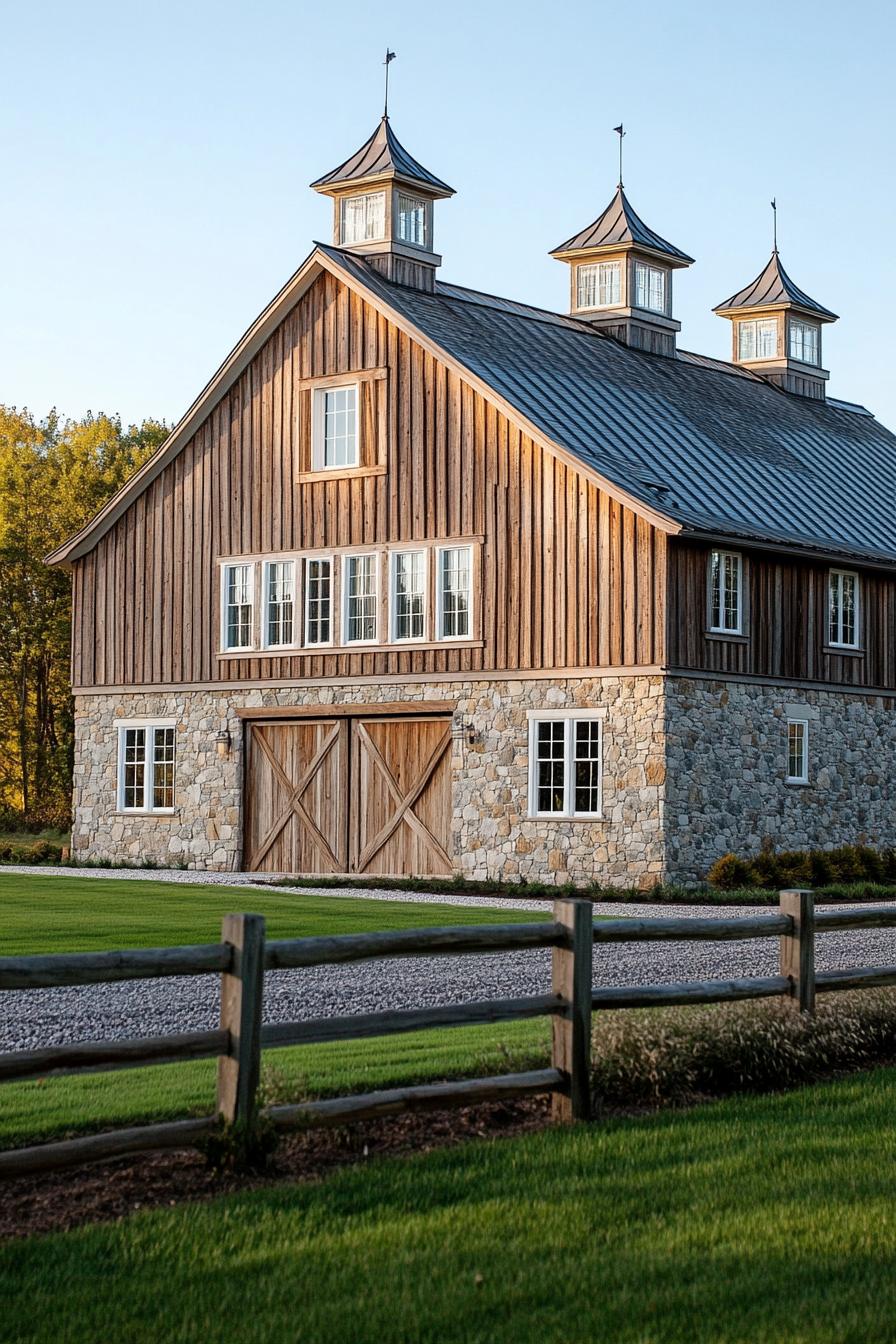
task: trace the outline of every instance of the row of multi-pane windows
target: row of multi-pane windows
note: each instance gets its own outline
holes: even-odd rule
[[[342,244],[356,244],[384,240],[386,233],[386,193],[381,191],[350,196],[343,199],[340,208],[340,235]],[[426,205],[422,199],[403,193],[398,194],[396,236],[402,241],[419,246],[426,246]]]
[[[779,354],[779,324],[777,318],[741,320],[737,325],[738,360],[776,359]],[[791,317],[788,321],[788,357],[810,365],[819,365],[819,328],[817,324],[809,323]]]
[[[118,778],[118,806],[121,811],[170,812],[174,806],[175,729],[174,724],[119,725]]]
[[[710,556],[709,581],[709,630],[714,633],[741,635],[744,631],[744,590],[743,557],[737,552],[714,550]],[[831,647],[857,648],[859,644],[859,575],[853,571],[831,569],[828,575],[828,604],[827,643]]]
[[[610,307],[621,303],[621,261],[580,264],[576,268],[576,302],[579,309]],[[667,273],[665,269],[637,261],[634,267],[634,306],[660,313],[667,313]]]
[[[232,652],[261,647],[271,649],[366,643],[471,639],[473,592],[472,547],[468,545],[447,546],[391,550],[385,558],[381,552],[362,552],[340,556],[293,556],[262,561],[232,562],[222,565],[222,650]],[[429,636],[430,556],[435,557],[434,634]],[[388,632],[381,630],[382,584],[388,582],[389,609]],[[340,587],[341,601],[336,596],[337,579]],[[257,600],[262,607],[256,619]]]

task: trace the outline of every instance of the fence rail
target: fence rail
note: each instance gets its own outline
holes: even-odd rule
[[[90,1042],[0,1054],[0,1081],[83,1071],[105,1070],[205,1057],[218,1057],[217,1107],[214,1115],[93,1135],[0,1153],[0,1177],[46,1171],[150,1150],[191,1146],[223,1122],[249,1124],[256,1118],[261,1049],[393,1034],[430,1028],[496,1023],[548,1015],[552,1022],[552,1067],[528,1072],[407,1087],[268,1108],[262,1113],[278,1129],[341,1124],[404,1112],[550,1093],[555,1121],[590,1117],[590,1044],[592,1011],[781,997],[803,1012],[813,1012],[816,993],[896,985],[896,966],[815,972],[815,937],[828,931],[896,927],[896,906],[857,907],[816,912],[810,891],[783,891],[777,913],[717,918],[634,918],[594,922],[592,903],[583,899],[555,900],[552,920],[528,924],[455,927],[266,941],[264,919],[256,915],[225,916],[220,943],[173,948],[0,958],[0,991],[113,982],[128,979],[219,973],[222,979],[219,1029],[119,1041]],[[479,953],[551,948],[553,986],[548,994],[261,1025],[265,972],[340,964],[370,959]],[[614,987],[592,986],[593,946],[621,942],[729,941],[778,936],[781,942],[779,975]]]

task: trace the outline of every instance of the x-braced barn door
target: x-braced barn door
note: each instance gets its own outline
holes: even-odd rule
[[[245,866],[250,870],[315,873],[438,874],[451,873],[450,842],[451,811],[450,718],[443,716],[378,716],[369,714],[352,718],[284,720],[252,723],[249,736],[246,779]]]

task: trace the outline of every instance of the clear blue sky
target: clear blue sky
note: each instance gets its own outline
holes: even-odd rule
[[[443,278],[562,310],[567,300],[565,269],[547,251],[595,217],[611,196],[616,180],[616,122],[627,124],[625,186],[645,222],[698,259],[675,283],[683,346],[727,357],[729,328],[710,308],[754,277],[770,254],[770,197],[778,196],[782,258],[796,283],[841,316],[824,341],[832,395],[863,402],[896,429],[893,238],[896,233],[894,11],[889,3],[780,0],[776,3],[546,3],[455,0],[442,5],[201,1],[21,3],[2,7],[0,298],[0,400],[44,414],[52,404],[68,414],[117,409],[126,420],[179,417],[241,334],[330,226],[330,204],[306,185],[355,150],[374,128],[381,110],[383,49],[393,47],[391,122],[410,152],[458,189],[455,199],[437,205],[436,246],[444,254]]]

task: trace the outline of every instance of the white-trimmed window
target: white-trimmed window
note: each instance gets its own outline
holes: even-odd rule
[[[470,546],[440,547],[437,562],[437,620],[438,638],[445,640],[472,638],[472,551]]]
[[[621,300],[621,265],[619,261],[579,264],[576,268],[577,307],[581,309],[606,307],[619,304]]]
[[[709,624],[711,632],[717,633],[742,634],[743,588],[743,562],[740,553],[713,549],[710,556],[709,587]]]
[[[268,561],[265,565],[264,592],[265,612],[265,642],[268,647],[290,646],[294,643],[295,615],[295,561],[291,560]]]
[[[378,556],[373,553],[345,555],[343,565],[344,623],[344,644],[376,642],[378,634]]]
[[[804,363],[817,366],[819,362],[819,326],[792,317],[789,321],[789,357]]]
[[[789,718],[787,722],[787,766],[786,783],[803,784],[808,783],[808,746],[809,724],[807,719]]]
[[[328,557],[306,557],[304,564],[304,642],[306,646],[328,645],[332,643],[332,559]]]
[[[176,730],[173,722],[156,722],[132,721],[118,724],[118,807],[119,811],[170,813],[174,811],[174,783]]]
[[[667,270],[641,262],[635,262],[635,306],[659,313],[665,313],[667,309]]]
[[[424,200],[399,192],[398,201],[398,239],[419,246],[424,246],[426,242],[425,232],[426,228],[426,206]]]
[[[859,618],[859,575],[852,571],[833,569],[829,573],[829,644],[836,647],[853,648],[858,647]]]
[[[778,323],[777,318],[743,320],[738,323],[738,359],[745,360],[778,358]]]
[[[340,211],[341,227],[341,243],[352,244],[382,240],[385,236],[385,192],[376,192],[343,198]]]
[[[392,628],[391,638],[396,642],[425,639],[426,630],[427,553],[424,549],[392,552],[391,624]]]
[[[255,567],[253,563],[231,563],[222,566],[222,647],[228,651],[248,649],[253,648]]]
[[[601,817],[602,810],[602,720],[589,711],[578,713],[534,713],[529,722],[529,815],[541,817]]]
[[[326,470],[357,467],[359,462],[358,443],[358,384],[349,384],[344,386],[315,388],[313,398],[312,461],[314,470]]]

